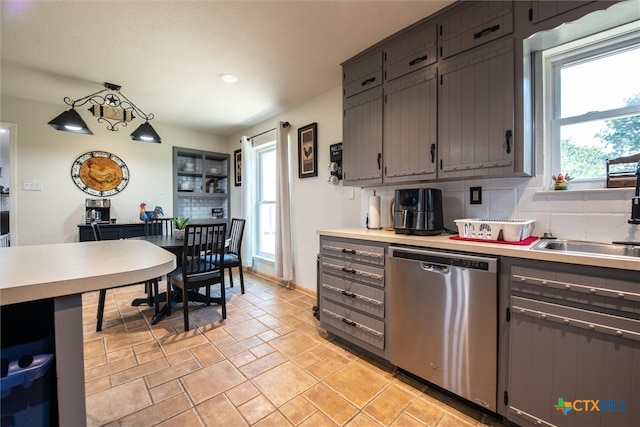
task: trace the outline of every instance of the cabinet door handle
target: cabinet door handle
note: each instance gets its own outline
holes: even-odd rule
[[[431,163],[435,163],[435,156],[436,144],[431,144],[430,149]]]
[[[381,170],[381,153],[378,153],[377,158],[378,169]]]
[[[366,86],[368,84],[375,82],[376,78],[375,77],[371,77],[371,78],[364,80],[361,84],[362,86]]]
[[[347,324],[351,326],[357,326],[356,322],[350,320],[345,318],[343,318],[342,321]]]
[[[351,292],[349,292],[345,290],[344,290],[340,292],[342,293],[342,294],[349,297],[356,298],[356,294]]]
[[[513,135],[511,130],[507,130],[505,133],[505,145],[506,153],[510,153],[511,151],[511,139]]]
[[[477,39],[485,35],[499,30],[500,29],[500,25],[494,25],[494,26],[486,28],[479,32],[474,34],[474,39]]]
[[[409,62],[409,66],[412,66],[427,59],[428,57],[428,55],[423,55],[425,56],[419,57],[414,59]]]

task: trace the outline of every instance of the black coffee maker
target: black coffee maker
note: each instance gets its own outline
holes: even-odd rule
[[[435,235],[439,234],[444,230],[443,221],[442,198],[441,190],[430,188],[425,188],[421,189],[400,189],[395,191],[393,226],[395,233],[400,234],[431,235]]]

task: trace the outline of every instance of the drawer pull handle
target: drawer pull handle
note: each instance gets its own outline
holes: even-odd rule
[[[351,326],[357,326],[356,322],[350,320],[345,318],[343,318],[342,321],[347,324]]]
[[[571,289],[571,285],[567,284],[565,285],[565,289],[570,290]]]
[[[565,318],[564,320],[563,318],[563,322],[566,324],[569,324],[570,322],[570,320]]]
[[[346,296],[354,298],[356,298],[356,294],[345,290],[344,289],[341,293]]]
[[[618,293],[617,296],[619,298],[624,298],[625,296],[625,294],[623,293]]]
[[[596,289],[592,288],[588,291],[592,294],[595,294],[597,292]]]
[[[363,81],[362,81],[361,85],[363,86],[367,86],[365,85],[375,82],[376,78],[374,77],[367,79]]]
[[[345,267],[343,267],[342,270],[344,272],[354,274],[356,273],[356,270],[353,269],[349,269]]]
[[[623,336],[623,331],[619,330],[616,330],[615,334],[618,336]]]
[[[589,329],[595,330],[594,329],[596,328],[595,325],[591,324],[588,325]]]
[[[548,315],[544,314],[541,313],[539,317],[542,319],[546,319],[548,317],[546,316]]]
[[[424,56],[416,58],[409,62],[409,66],[412,66],[427,59],[428,57],[429,56],[425,55]]]
[[[545,286],[549,283],[547,281],[543,281],[541,282],[542,286]]]
[[[355,255],[356,253],[356,251],[351,249],[352,250],[348,249],[342,249],[342,253],[347,253]]]
[[[474,34],[474,39],[477,39],[485,35],[499,30],[500,28],[500,26],[498,25],[494,25],[494,26],[486,28],[483,30],[479,32]]]

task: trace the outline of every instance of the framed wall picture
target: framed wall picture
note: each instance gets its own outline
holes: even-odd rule
[[[243,150],[239,149],[235,151],[234,152],[234,163],[235,177],[234,182],[235,186],[241,186],[242,182],[242,151]]]
[[[317,123],[313,123],[298,129],[298,152],[299,178],[317,177]]]

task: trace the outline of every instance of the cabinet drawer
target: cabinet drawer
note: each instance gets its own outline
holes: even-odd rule
[[[333,240],[323,240],[321,250],[323,255],[343,259],[341,260],[362,262],[370,264],[380,265],[384,265],[385,255],[384,247],[380,247],[354,243],[350,242],[344,242]]]
[[[617,316],[560,305],[559,305],[515,296],[511,296],[511,308],[513,316],[521,315],[538,319],[545,321],[590,331],[632,340],[640,342],[640,320]]]
[[[324,274],[321,277],[322,296],[326,298],[340,303],[351,308],[357,309],[380,318],[384,318],[384,290],[378,288],[374,288],[337,277]]]
[[[323,258],[322,264],[323,272],[350,281],[358,281],[358,282],[383,288],[384,286],[384,269],[364,264],[354,263],[339,259]]]
[[[481,1],[462,5],[451,14],[444,18],[440,26],[440,58],[446,58],[504,36],[513,32],[513,6],[511,1]]]
[[[377,51],[367,54],[343,65],[343,81],[344,97],[347,98],[375,87],[380,86],[383,82],[382,66],[383,62],[383,56],[382,51]]]
[[[385,79],[388,81],[435,63],[437,60],[437,27],[433,22],[416,28],[412,30],[408,33],[391,42],[385,49]]]
[[[384,322],[366,315],[357,311],[334,303],[324,298],[321,303],[321,318],[323,323],[332,327],[368,344],[380,349],[384,349]]]

